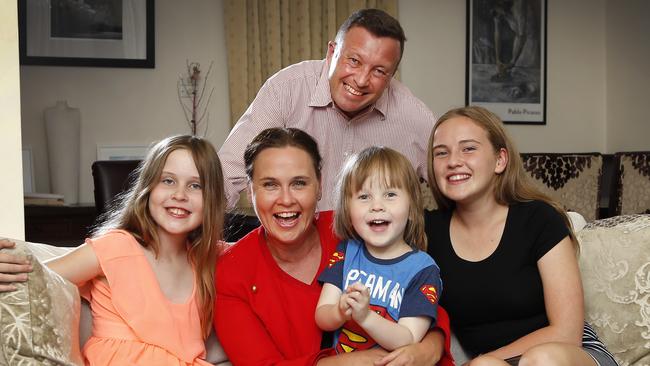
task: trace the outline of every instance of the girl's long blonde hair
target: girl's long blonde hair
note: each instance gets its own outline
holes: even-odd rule
[[[194,267],[202,332],[205,339],[209,334],[211,329],[215,296],[214,275],[215,262],[221,247],[220,242],[223,237],[223,230],[225,199],[222,169],[220,161],[214,148],[210,142],[195,136],[179,135],[166,138],[154,145],[133,173],[135,180],[129,189],[121,194],[112,202],[108,211],[100,217],[101,224],[93,230],[92,237],[102,235],[113,229],[121,229],[130,232],[143,247],[150,248],[157,257],[159,253],[159,239],[156,233],[157,225],[148,209],[148,203],[151,192],[158,182],[163,168],[170,153],[176,150],[183,149],[190,152],[199,173],[203,196],[203,217],[202,224],[188,235],[188,260]]]
[[[400,153],[387,147],[376,146],[367,148],[350,158],[346,163],[338,180],[337,189],[337,199],[335,207],[335,232],[342,239],[352,239],[362,240],[351,223],[349,208],[349,203],[354,194],[360,190],[366,179],[377,173],[380,180],[386,187],[403,189],[409,196],[409,214],[404,233],[404,241],[412,247],[425,251],[427,247],[427,240],[424,228],[423,201],[418,178],[410,162]]]
[[[487,132],[488,138],[494,149],[495,154],[502,149],[506,150],[508,158],[504,172],[495,176],[494,193],[496,201],[500,204],[505,205],[536,200],[542,201],[552,206],[563,218],[569,230],[569,235],[577,251],[577,241],[570,220],[564,208],[557,202],[542,192],[533,185],[524,169],[520,154],[506,131],[500,118],[489,110],[478,106],[468,106],[450,110],[440,117],[436,122],[431,133],[428,145],[428,178],[432,193],[439,208],[443,210],[452,210],[455,206],[455,202],[449,199],[442,194],[435,179],[433,164],[434,153],[433,149],[434,137],[435,132],[439,126],[449,119],[457,117],[467,117]]]

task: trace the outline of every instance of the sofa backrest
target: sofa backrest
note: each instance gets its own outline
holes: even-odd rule
[[[617,172],[616,177],[618,178],[616,182],[617,191],[616,215],[620,215],[644,213],[650,213],[650,151],[639,151],[637,152],[620,152],[615,154]]]
[[[599,153],[522,153],[521,155],[525,169],[529,174],[533,182],[540,190],[559,202],[569,211],[575,211],[584,216],[587,221],[592,221],[599,217],[601,181],[601,175],[603,163],[603,156]]]

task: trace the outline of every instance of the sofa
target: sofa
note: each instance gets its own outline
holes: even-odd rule
[[[650,214],[623,215],[586,222],[581,215],[572,213],[571,217],[580,245],[580,264],[585,296],[585,316],[621,366],[634,365],[650,365]],[[76,287],[43,266],[35,260],[35,267],[27,283],[19,284],[19,290],[9,293],[0,293],[0,364],[19,365],[30,365],[36,363],[46,365],[75,365],[81,362],[79,350],[90,331],[91,319],[86,305],[81,305]],[[69,249],[16,241],[17,245],[12,251],[42,260],[58,255]],[[212,335],[206,344],[209,361],[215,364],[225,361],[223,352]],[[458,364],[467,358],[455,342],[451,347]]]

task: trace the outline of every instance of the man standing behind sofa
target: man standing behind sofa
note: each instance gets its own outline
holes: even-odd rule
[[[318,142],[323,158],[322,199],[319,204],[319,210],[332,209],[335,181],[347,157],[372,145],[381,145],[393,148],[406,156],[413,165],[420,177],[426,178],[426,153],[427,141],[435,120],[431,111],[402,84],[393,78],[403,54],[405,35],[398,21],[383,11],[375,9],[362,9],[352,14],[340,27],[334,41],[329,41],[326,59],[305,61],[289,66],[270,77],[260,89],[255,99],[233,128],[219,152],[224,169],[226,193],[230,207],[234,206],[247,183],[243,158],[244,147],[262,130],[272,127],[294,127],[306,131]]]

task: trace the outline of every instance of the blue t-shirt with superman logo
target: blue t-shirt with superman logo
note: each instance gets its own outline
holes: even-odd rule
[[[431,327],[435,325],[438,301],[442,290],[439,268],[431,257],[425,252],[415,250],[393,259],[379,259],[372,256],[362,242],[352,239],[340,242],[337,249],[330,259],[328,266],[319,277],[319,282],[332,284],[343,291],[356,282],[360,282],[368,288],[370,293],[370,308],[381,316],[395,322],[404,317],[426,316],[432,318]],[[366,349],[376,346],[376,342],[369,337],[352,319],[334,334],[334,347],[338,353]]]

